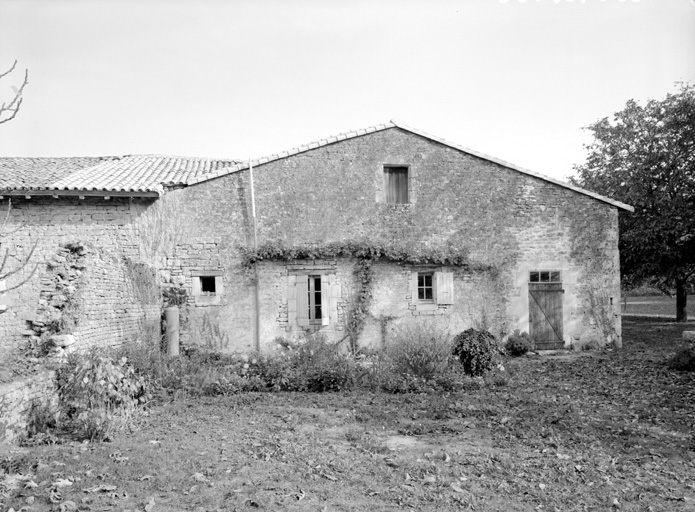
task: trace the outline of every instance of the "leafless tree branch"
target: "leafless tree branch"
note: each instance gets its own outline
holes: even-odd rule
[[[13,98],[9,103],[3,102],[0,108],[0,125],[11,120],[17,115],[23,100],[22,96],[24,89],[28,83],[28,70],[25,70],[24,79],[20,87],[19,88],[12,86],[14,94]],[[18,61],[16,59],[9,70],[3,73],[0,73],[0,79],[4,78],[14,71]]]
[[[38,244],[38,240],[35,240],[28,254],[20,258],[18,263],[10,267],[8,263],[10,256],[10,251],[8,247],[4,249],[0,263],[0,281],[4,281],[8,278],[24,270],[30,263]],[[2,239],[15,232],[25,226],[22,224],[8,231],[5,229],[9,221],[11,206],[11,201],[8,201],[7,211],[0,225],[0,248],[2,245]],[[3,293],[19,288],[31,279],[35,274],[39,266],[36,262],[28,276],[24,277],[21,281],[3,290]]]

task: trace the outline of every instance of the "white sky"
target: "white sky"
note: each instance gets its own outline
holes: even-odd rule
[[[589,135],[581,128],[622,108],[628,99],[660,99],[673,90],[675,81],[695,81],[695,0],[246,0],[224,1],[162,0],[66,0],[22,1],[0,0],[0,70],[7,70],[15,58],[31,73],[21,111],[13,121],[0,125],[0,156],[87,156],[149,153],[244,159],[263,156],[343,132],[386,122],[393,118],[450,141],[560,179],[572,174],[572,165],[583,162]],[[12,86],[21,83],[20,71],[0,82],[0,101],[9,99]]]

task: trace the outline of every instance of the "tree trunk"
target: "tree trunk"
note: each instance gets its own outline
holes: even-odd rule
[[[679,279],[676,282],[676,322],[683,322],[687,321],[687,286],[686,288],[687,281]]]

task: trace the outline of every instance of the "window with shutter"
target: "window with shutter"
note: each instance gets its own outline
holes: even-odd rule
[[[290,326],[307,327],[314,325],[319,326],[337,325],[338,315],[338,303],[340,296],[340,287],[337,283],[335,274],[312,274],[310,275],[292,275],[288,276],[287,298],[288,302],[288,322]]]
[[[449,305],[454,303],[454,290],[453,273],[449,272],[435,272],[436,303],[442,305]]]
[[[386,202],[389,204],[409,204],[408,172],[408,167],[400,166],[384,166],[385,193],[386,197]]]
[[[411,291],[412,295],[411,304],[415,305],[417,311],[436,311],[440,305],[449,305],[454,304],[454,284],[453,273],[433,270],[424,270],[426,271],[413,272],[413,277],[411,281]]]

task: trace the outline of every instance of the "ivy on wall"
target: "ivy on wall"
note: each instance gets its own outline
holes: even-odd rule
[[[365,320],[369,315],[369,308],[373,294],[373,279],[372,260],[361,258],[357,260],[354,271],[357,283],[359,287],[355,295],[353,303],[348,315],[346,330],[350,343],[350,348],[353,353],[356,353],[358,348],[358,339],[364,327]]]
[[[289,246],[281,241],[266,241],[255,250],[241,247],[242,265],[246,268],[251,268],[256,262],[264,260],[282,260],[323,259],[341,257],[352,257],[360,259],[376,261],[381,260],[413,264],[429,264],[447,266],[461,267],[465,270],[489,270],[492,265],[472,263],[469,259],[467,249],[450,244],[435,247],[424,244],[418,244],[394,242],[371,242],[356,240],[349,240],[338,242],[331,242],[324,244],[304,244]]]

